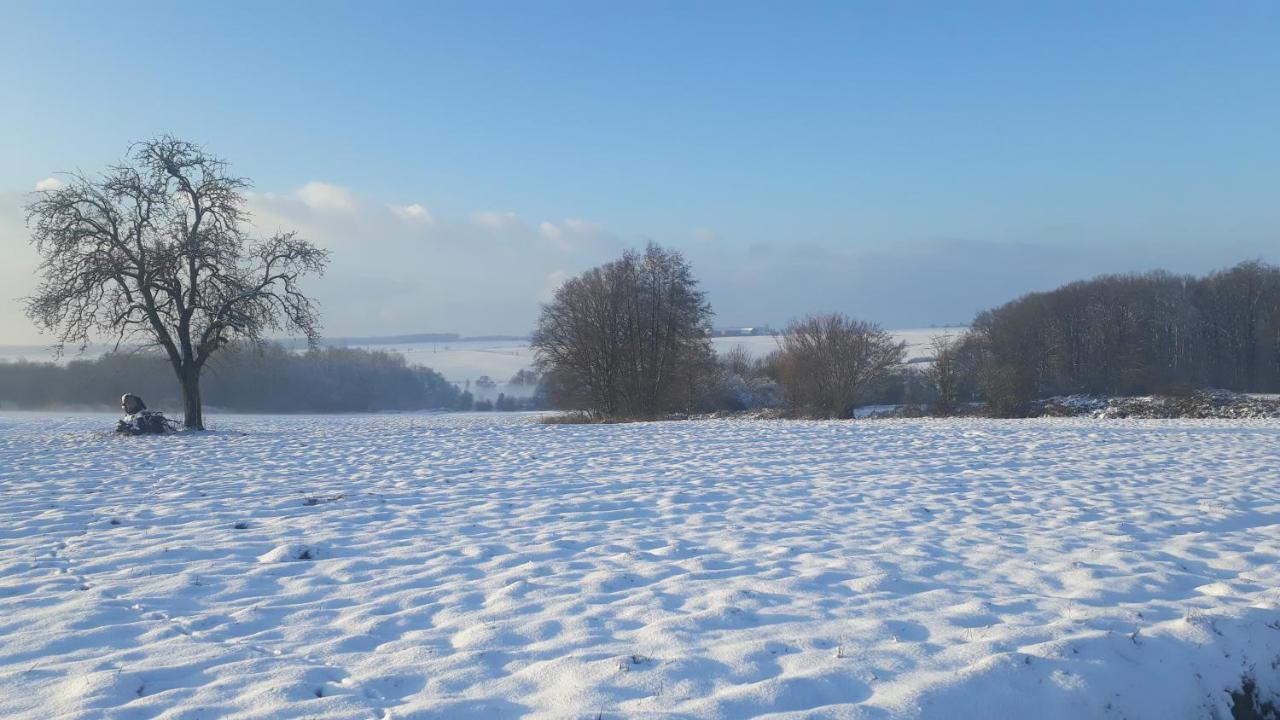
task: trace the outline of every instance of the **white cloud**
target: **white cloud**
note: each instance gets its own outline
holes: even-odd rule
[[[558,240],[563,237],[563,232],[556,224],[546,221],[539,224],[539,232],[546,238],[554,240]]]
[[[36,182],[34,189],[37,191],[44,191],[57,190],[65,187],[65,183],[59,179],[54,177],[49,177]]]
[[[492,230],[502,230],[512,228],[518,224],[518,219],[514,212],[490,211],[480,211],[472,214],[471,219],[477,225],[484,228]]]
[[[334,212],[352,212],[355,208],[355,199],[351,192],[345,188],[335,185],[317,181],[310,181],[296,191],[297,197],[305,204],[314,210]]]
[[[397,216],[405,220],[415,222],[431,225],[437,223],[435,218],[423,205],[416,203],[408,205],[389,205],[391,211]]]
[[[536,320],[540,302],[549,299],[565,278],[617,255],[620,241],[599,224],[578,218],[545,224],[572,245],[565,250],[543,235],[544,229],[512,212],[483,208],[475,212],[431,212],[429,202],[395,203],[324,183],[309,183],[307,187],[284,193],[259,192],[248,199],[255,232],[262,234],[292,230],[332,252],[331,265],[323,277],[308,280],[307,290],[314,293],[322,307],[325,332],[332,335],[369,335],[435,331],[512,334],[529,332]]]
[[[568,218],[564,220],[563,225],[566,230],[576,233],[589,233],[600,232],[605,229],[601,224],[591,221],[578,218]]]
[[[579,218],[567,218],[558,223],[546,221],[539,224],[538,231],[543,238],[553,242],[558,249],[567,252],[590,245],[594,241],[609,237],[608,229],[596,222]]]

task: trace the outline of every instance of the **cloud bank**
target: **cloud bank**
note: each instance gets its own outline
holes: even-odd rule
[[[620,251],[625,244],[601,224],[578,219],[557,221],[528,219],[506,210],[483,209],[459,217],[439,216],[422,201],[390,202],[361,195],[332,183],[310,182],[293,192],[254,194],[249,201],[255,227],[260,234],[292,229],[334,252],[329,272],[311,283],[322,304],[326,331],[335,335],[395,334],[419,331],[449,331],[470,334],[527,334],[535,323],[540,304],[568,274],[602,262]]]
[[[1272,237],[1216,236],[1212,242],[1127,239],[1120,243],[1089,227],[1064,225],[1027,234],[1027,238],[929,238],[890,242],[875,238],[851,238],[838,247],[787,238],[751,243],[713,227],[692,227],[680,238],[627,234],[577,214],[556,218],[529,218],[504,209],[482,209],[456,216],[435,213],[425,197],[388,200],[366,196],[334,182],[311,181],[291,191],[252,193],[248,200],[255,230],[262,234],[292,230],[333,252],[327,275],[307,284],[321,303],[327,335],[364,335],[438,331],[471,334],[525,334],[535,325],[540,303],[550,300],[557,286],[578,272],[618,256],[626,247],[641,247],[650,239],[685,251],[716,312],[718,325],[780,325],[807,312],[838,310],[894,328],[968,323],[976,312],[1026,293],[1097,274],[1165,268],[1176,272],[1201,272],[1255,257],[1278,262]],[[38,257],[28,243],[22,206],[29,194],[0,192],[0,345],[44,342],[22,313],[20,298],[33,290]],[[34,184],[41,189],[57,187],[55,177]]]

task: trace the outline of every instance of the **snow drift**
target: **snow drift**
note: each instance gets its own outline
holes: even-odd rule
[[[504,718],[745,718],[1228,718],[1247,701],[1264,708],[1280,687],[1280,421],[1143,421],[1082,419],[835,422],[720,421],[578,426],[542,425],[532,416],[217,417],[219,430],[136,442],[101,431],[103,417],[11,415],[0,420],[0,716],[11,718]]]

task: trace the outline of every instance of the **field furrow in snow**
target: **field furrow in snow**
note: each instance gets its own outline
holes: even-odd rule
[[[565,717],[1132,718],[1229,717],[1230,691],[1252,676],[1267,693],[1280,686],[1280,421],[1041,421],[689,422],[599,426],[542,426],[533,416],[433,415],[314,417],[216,416],[214,432],[158,438],[116,438],[108,416],[0,415],[0,715],[7,718],[440,718]]]

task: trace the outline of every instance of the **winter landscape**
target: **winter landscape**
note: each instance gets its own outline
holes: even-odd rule
[[[1253,0],[1228,3],[748,2],[435,0],[162,2],[0,0],[0,429],[0,720],[1280,720],[1280,86],[1280,3]]]
[[[109,417],[20,414],[0,415],[0,683],[0,716],[12,718],[743,718],[1229,718],[1247,679],[1274,687],[1280,644],[1280,427],[1278,421],[948,420],[821,422],[735,420],[578,426],[544,425],[531,415],[220,416],[207,433],[130,441],[101,430]]]

